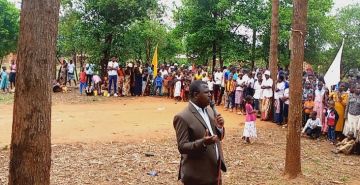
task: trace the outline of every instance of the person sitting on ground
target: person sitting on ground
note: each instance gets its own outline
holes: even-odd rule
[[[306,123],[306,124],[302,131],[302,135],[303,134],[307,133],[305,134],[308,136],[312,139],[316,139],[320,137],[321,131],[322,126],[321,123],[320,119],[315,116],[317,116],[317,112],[313,111],[310,115],[310,117]]]
[[[87,96],[94,96],[94,88],[91,84],[90,86],[87,86],[85,92]]]
[[[55,93],[62,92],[63,91],[60,85],[60,81],[58,80],[54,80],[53,83],[53,92]]]
[[[357,136],[354,148],[353,150],[354,154],[359,155],[360,155],[360,133],[358,130],[357,134],[358,132]]]
[[[336,143],[336,148],[333,152],[337,154],[340,153],[345,153],[343,154],[347,155],[351,154],[356,143],[354,135],[354,133],[350,131],[347,136],[344,140],[337,144]]]

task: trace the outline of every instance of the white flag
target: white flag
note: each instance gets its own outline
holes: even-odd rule
[[[324,77],[325,83],[326,85],[330,90],[331,86],[336,85],[340,82],[340,67],[342,55],[343,48],[344,44],[344,40],[343,39],[342,45],[334,60]]]

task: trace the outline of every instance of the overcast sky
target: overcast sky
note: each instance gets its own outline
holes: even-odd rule
[[[161,3],[168,7],[167,12],[164,19],[165,22],[170,25],[173,25],[171,17],[172,17],[172,12],[175,8],[175,6],[173,5],[180,6],[181,6],[181,0],[160,0]],[[353,4],[359,3],[360,5],[360,0],[334,0],[334,6],[333,11],[335,11],[338,9],[348,5]]]

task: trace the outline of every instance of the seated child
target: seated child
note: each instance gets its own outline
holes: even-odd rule
[[[336,143],[336,148],[333,152],[337,154],[338,153],[345,153],[343,154],[347,155],[351,154],[356,143],[355,139],[354,134],[353,132],[349,132],[347,136],[344,140],[337,144]]]
[[[87,86],[85,90],[86,95],[89,96],[94,96],[94,90],[93,86]]]
[[[310,114],[310,117],[306,123],[306,124],[302,131],[302,135],[303,134],[307,133],[305,134],[308,136],[312,139],[315,139],[320,137],[322,125],[320,119],[316,117],[318,112],[314,111]]]

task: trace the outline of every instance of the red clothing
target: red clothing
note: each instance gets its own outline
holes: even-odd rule
[[[82,83],[86,83],[86,78],[87,80],[86,76],[86,73],[85,72],[81,72],[79,76],[80,76],[79,82],[80,81]]]

